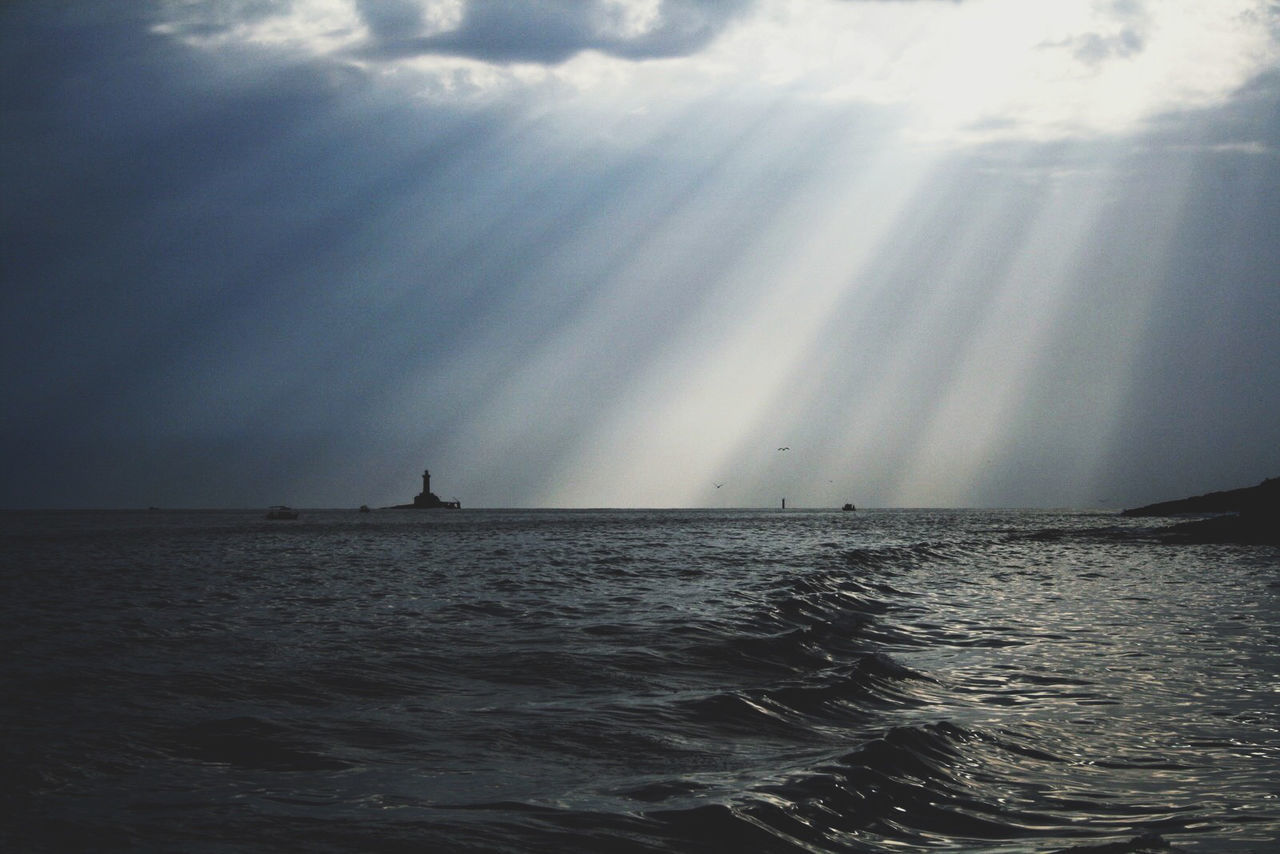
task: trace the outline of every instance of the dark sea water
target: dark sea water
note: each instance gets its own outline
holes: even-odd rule
[[[1280,838],[1280,548],[1164,544],[1147,522],[1106,515],[971,511],[458,511],[305,511],[297,522],[265,521],[257,511],[0,513],[0,758],[4,775],[0,851],[324,852],[973,851],[1143,850],[1163,844],[1195,852],[1272,852]]]

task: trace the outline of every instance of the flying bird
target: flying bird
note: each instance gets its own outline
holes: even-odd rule
[[[780,447],[776,450],[781,451],[788,451],[790,450],[789,446],[785,446],[787,447]]]
[[[715,488],[719,489],[720,488],[725,484],[721,483],[715,483]]]

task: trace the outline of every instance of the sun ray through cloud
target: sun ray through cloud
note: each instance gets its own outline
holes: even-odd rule
[[[1116,492],[1117,458],[1145,484],[1162,475],[1136,437],[1168,409],[1150,390],[1174,386],[1166,363],[1197,379],[1204,403],[1180,422],[1180,448],[1214,447],[1214,411],[1240,412],[1250,449],[1269,446],[1255,392],[1275,336],[1250,324],[1268,310],[1273,255],[1261,237],[1276,173],[1279,15],[1265,0],[1066,2],[1041,10],[1010,0],[635,2],[538,3],[174,0],[124,17],[11,4],[7,65],[41,69],[6,89],[6,150],[13,153],[4,227],[14,237],[7,314],[34,319],[8,336],[6,354],[43,347],[53,383],[13,376],[12,446],[33,448],[60,482],[153,444],[191,470],[233,447],[236,465],[208,473],[222,496],[243,496],[249,468],[333,502],[353,477],[393,500],[409,457],[449,460],[458,490],[482,504],[774,504],[783,486],[798,503],[1056,503]],[[111,48],[70,61],[34,50],[51,32]],[[1184,306],[1197,304],[1215,321],[1211,331],[1196,331]],[[1236,381],[1212,384],[1212,360],[1235,367]],[[1216,301],[1194,289],[1192,273],[1224,290]],[[1231,327],[1252,329],[1253,343],[1233,340]]]

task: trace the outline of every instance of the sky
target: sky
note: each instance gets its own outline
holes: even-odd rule
[[[469,507],[776,507],[1032,507],[1116,508],[1247,485],[1280,474],[1280,6],[1269,0],[181,0],[0,1],[0,391],[0,507],[349,507],[409,502],[429,467],[435,493]]]

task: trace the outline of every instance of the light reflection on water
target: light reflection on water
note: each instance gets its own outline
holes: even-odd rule
[[[1257,549],[1214,546],[1194,547],[1100,541],[1085,536],[1037,549],[1015,540],[972,561],[928,567],[913,577],[931,615],[953,613],[957,619],[941,622],[918,649],[897,653],[904,663],[940,677],[952,690],[936,693],[928,712],[979,729],[1014,731],[1048,755],[1045,778],[1053,783],[1035,791],[1033,802],[1128,804],[1121,812],[1140,812],[1145,823],[1177,822],[1195,807],[1218,818],[1198,823],[1205,828],[1231,815],[1274,815],[1274,797],[1240,798],[1238,792],[1257,787],[1263,767],[1280,768],[1280,704],[1274,703],[1274,675],[1280,668],[1275,585],[1259,584],[1259,573],[1275,578],[1276,564],[1255,564]]]

